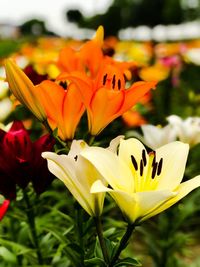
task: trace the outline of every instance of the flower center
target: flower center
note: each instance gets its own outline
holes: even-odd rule
[[[148,169],[147,175],[151,175],[150,176],[153,180],[156,176],[160,176],[162,171],[163,162],[163,158],[162,158],[158,161],[160,162],[156,161],[156,153],[155,151],[151,151],[148,155],[149,157],[149,161],[147,165],[147,158],[145,149],[143,149],[142,152],[141,159],[139,165],[138,163],[133,155],[131,155],[131,161],[136,172],[137,171],[139,170],[140,176],[144,176],[143,175],[145,168],[149,168]]]
[[[102,82],[103,86],[109,87],[110,89],[119,90],[121,89],[121,81],[120,79],[116,79],[116,74],[115,74],[111,77],[108,76],[108,73],[106,73],[103,77],[103,78]]]

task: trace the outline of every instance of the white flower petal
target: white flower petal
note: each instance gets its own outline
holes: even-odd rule
[[[133,192],[134,188],[132,173],[131,172],[127,165],[117,157],[118,156],[107,149],[105,149],[98,147],[90,147],[88,148],[83,150],[81,153],[82,156],[90,161],[97,169],[100,173],[105,179],[112,187],[114,189],[118,190],[122,190],[126,192]]]
[[[186,163],[189,150],[189,148],[188,144],[186,144],[176,141],[178,142],[173,142],[162,147],[156,150],[156,159],[158,163],[162,157],[163,159],[163,163],[161,173],[159,177],[158,176],[158,181],[157,190],[168,189],[173,191],[181,182],[183,177]]]
[[[81,179],[81,177],[77,178],[76,173],[76,168],[77,163],[72,159],[69,157],[65,155],[57,155],[56,153],[50,152],[42,152],[42,157],[47,159],[48,165],[49,170],[58,178],[62,181],[63,181],[66,186],[72,194],[77,200],[80,204],[91,216],[93,215],[93,211],[91,207],[92,202],[91,200],[92,196],[91,196],[90,192],[88,192],[86,187],[84,187],[84,180],[82,184],[79,179]]]

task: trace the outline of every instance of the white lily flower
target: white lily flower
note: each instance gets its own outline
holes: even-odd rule
[[[176,203],[194,189],[200,186],[200,175],[194,178],[185,182],[181,183],[185,168],[189,147],[188,145],[180,142],[173,142],[162,147],[153,152],[148,153],[142,143],[136,139],[132,138],[127,140],[121,140],[120,145],[118,150],[118,154],[103,148],[97,147],[90,147],[82,151],[81,155],[92,163],[108,183],[111,187],[107,187],[99,180],[94,183],[91,189],[91,193],[107,192],[112,196],[121,210],[127,220],[131,223],[139,223],[163,211]]]
[[[149,124],[150,125],[145,125],[141,126],[142,132],[143,132],[143,136],[142,141],[149,147],[155,150],[156,149],[164,145],[174,141],[176,140],[176,131],[169,125],[163,127],[151,125]]]
[[[188,118],[184,120],[178,116],[174,115],[172,115],[167,118],[169,124],[176,132],[177,136],[179,140],[185,143],[187,143],[191,146],[193,146],[200,142],[200,117],[188,117]]]
[[[58,155],[52,152],[43,152],[42,157],[47,159],[48,165],[49,170],[58,178],[62,181],[74,197],[90,216],[96,217],[101,215],[103,208],[105,193],[90,194],[92,184],[96,181],[100,179],[103,184],[105,184],[104,180],[100,174],[91,163],[80,155],[80,152],[87,148],[88,146],[84,141],[80,140],[78,141],[74,140],[71,145],[71,149],[68,155]]]

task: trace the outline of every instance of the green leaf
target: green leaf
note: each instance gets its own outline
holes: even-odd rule
[[[34,250],[32,249],[31,249],[27,247],[26,247],[23,245],[16,243],[15,242],[0,238],[0,244],[4,246],[7,246],[13,250],[15,250],[15,251],[17,255],[21,255],[32,252]]]
[[[114,267],[125,266],[142,266],[140,262],[138,260],[131,258],[128,257],[123,259],[117,261],[117,262],[114,266]]]
[[[107,266],[103,260],[100,258],[97,257],[87,260],[84,261],[86,267],[88,266],[92,266],[95,267],[93,266],[106,267]]]
[[[15,254],[10,251],[6,248],[4,247],[0,247],[0,256],[7,262],[17,263],[16,262],[16,258]]]

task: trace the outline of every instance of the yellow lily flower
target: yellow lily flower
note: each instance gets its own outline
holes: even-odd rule
[[[58,155],[55,153],[50,152],[46,152],[42,153],[42,157],[47,159],[48,163],[48,167],[50,171],[58,178],[62,181],[74,197],[88,214],[93,217],[97,217],[101,215],[103,208],[104,199],[105,193],[100,192],[96,194],[91,194],[90,189],[92,185],[95,181],[100,179],[103,185],[104,182],[103,179],[92,164],[81,156],[80,157],[80,152],[87,148],[89,146],[83,141],[78,141],[74,140],[71,145],[71,149],[68,155]]]
[[[163,146],[155,151],[148,153],[143,145],[139,140],[133,138],[128,140],[121,140],[118,151],[118,155],[108,150],[98,147],[90,147],[81,152],[81,155],[92,163],[109,184],[109,188],[104,185],[100,180],[95,182],[92,186],[91,193],[108,192],[114,199],[129,223],[139,223],[163,211],[171,206],[181,199],[194,189],[200,186],[200,175],[188,181],[181,183],[185,168],[189,147],[188,145],[177,141]]]
[[[33,114],[41,121],[45,121],[46,119],[46,114],[40,100],[40,92],[37,90],[35,90],[35,87],[31,81],[25,74],[12,60],[8,59],[5,62],[5,67],[7,79],[8,82],[11,90],[14,95],[23,105],[27,106],[28,110],[29,108]]]

